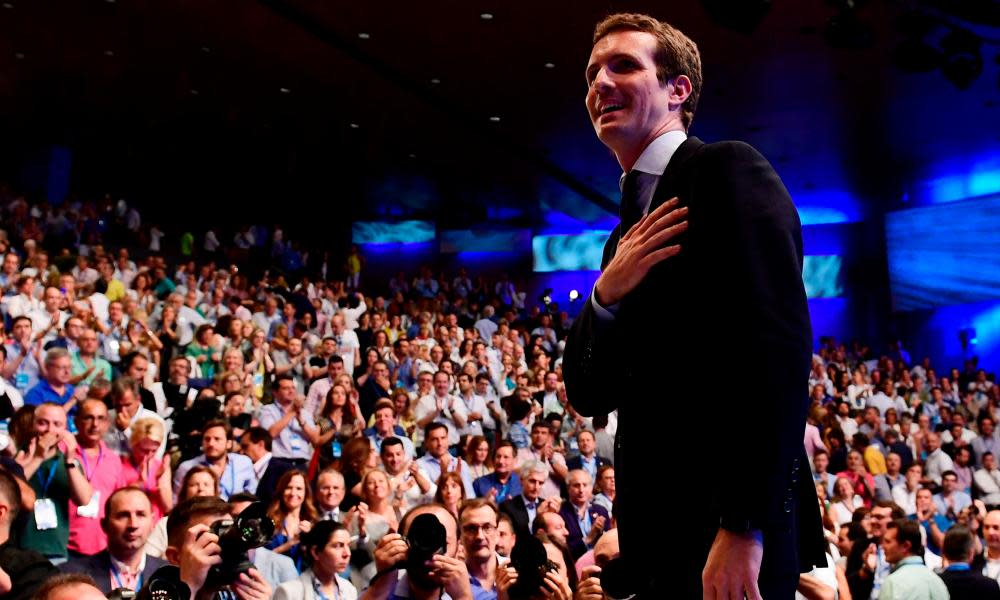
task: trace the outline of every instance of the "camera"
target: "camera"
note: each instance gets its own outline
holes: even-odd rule
[[[415,517],[409,527],[407,535],[407,542],[409,546],[406,563],[406,572],[424,573],[428,570],[426,564],[434,555],[447,553],[447,541],[446,530],[434,514],[424,513]]]
[[[221,550],[221,562],[210,569],[206,581],[206,588],[213,589],[230,585],[243,573],[248,572],[253,566],[248,555],[249,551],[267,544],[274,536],[275,527],[262,502],[255,502],[246,507],[235,519],[223,519],[216,521],[210,526],[212,533],[218,536]]]
[[[165,565],[155,571],[148,582],[138,592],[122,588],[113,589],[107,596],[108,600],[189,600],[191,595],[190,589],[180,578],[180,571],[177,566]]]
[[[548,555],[542,542],[534,536],[519,538],[511,552],[510,563],[517,572],[517,582],[508,590],[510,600],[528,600],[543,592],[545,575],[549,572],[557,571],[557,565],[548,559]]]

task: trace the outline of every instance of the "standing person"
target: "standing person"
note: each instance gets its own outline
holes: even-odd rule
[[[605,249],[601,275],[572,330],[562,364],[569,400],[583,416],[618,412],[618,508],[621,553],[643,597],[657,597],[668,587],[679,597],[731,597],[792,597],[800,569],[826,563],[817,502],[801,440],[809,402],[805,390],[811,366],[811,328],[802,277],[801,229],[796,210],[776,173],[756,150],[739,142],[707,144],[687,135],[702,86],[701,60],[695,43],[677,29],[644,15],[616,14],[598,24],[588,65],[586,105],[598,138],[614,152],[624,173],[622,222],[612,233]],[[713,379],[714,368],[701,357],[712,355],[717,339],[758,339],[756,351],[735,367],[736,381],[753,381],[760,392],[750,401],[725,402],[716,409],[727,413],[718,436],[738,445],[755,469],[741,470],[722,480],[707,465],[723,464],[730,445],[706,449],[701,468],[691,468],[693,489],[705,490],[708,500],[691,506],[647,493],[643,458],[657,454],[661,439],[639,433],[658,409],[621,400],[644,397],[663,380],[673,382],[661,406],[700,395],[700,382]],[[667,576],[656,553],[644,552],[640,541],[680,536],[698,550],[685,553]],[[684,520],[645,522],[645,515],[666,513],[685,514]],[[729,492],[734,489],[758,489],[751,498]],[[650,319],[653,314],[675,318]]]
[[[892,572],[886,579],[878,596],[880,600],[949,600],[949,592],[943,581],[929,568],[924,563],[923,557],[924,553],[919,526],[912,520],[897,520],[889,523],[882,539],[882,545],[886,559],[892,566]]]
[[[103,439],[110,425],[107,408],[102,401],[88,398],[80,404],[75,419],[78,445],[76,456],[83,469],[83,474],[92,487],[92,496],[89,504],[81,507],[71,500],[69,515],[69,550],[79,555],[94,555],[107,547],[107,538],[100,521],[105,517],[105,503],[115,490],[124,486],[125,482],[121,457],[107,446]]]

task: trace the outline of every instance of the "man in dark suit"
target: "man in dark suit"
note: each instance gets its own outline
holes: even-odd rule
[[[145,554],[144,548],[153,526],[150,502],[145,492],[137,488],[127,487],[116,490],[107,500],[102,527],[108,538],[108,548],[93,556],[73,559],[62,565],[61,570],[66,573],[82,573],[92,577],[101,591],[106,595],[115,589],[122,588],[137,591],[150,579],[155,571],[168,563],[162,560]]]
[[[587,108],[599,139],[614,152],[623,170],[622,222],[614,229],[605,248],[602,273],[571,332],[562,364],[569,402],[585,417],[619,410],[615,463],[618,473],[617,515],[622,556],[644,598],[659,597],[668,589],[678,597],[718,597],[781,598],[792,597],[801,571],[826,563],[818,508],[803,448],[812,338],[802,275],[801,225],[787,191],[767,161],[750,146],[736,142],[707,144],[687,135],[702,85],[700,58],[695,43],[673,27],[643,15],[612,15],[597,26],[587,71]],[[685,487],[698,495],[649,493],[647,459],[669,453],[669,442],[656,429],[672,422],[669,410],[698,400],[715,416],[720,444],[706,444],[685,466]],[[746,345],[746,352],[727,364],[726,380],[744,384],[749,394],[737,399],[710,385],[719,379],[716,360],[726,340]],[[681,553],[665,571],[659,553],[643,551],[652,540],[684,539],[692,550]],[[745,466],[718,478],[719,470],[729,467],[734,449]],[[651,389],[666,389],[661,397],[649,398]],[[684,515],[681,519],[654,518],[650,515]]]
[[[569,499],[562,503],[559,512],[566,524],[567,534],[567,544],[575,560],[577,560],[593,547],[606,529],[611,529],[611,518],[605,508],[592,503],[592,480],[585,470],[571,470],[567,479],[567,483]]]
[[[567,469],[570,471],[581,469],[587,472],[590,476],[592,481],[596,479],[597,473],[600,467],[612,464],[608,459],[597,454],[597,447],[595,434],[591,431],[587,430],[583,430],[577,436],[579,455],[567,460]]]
[[[952,600],[1000,600],[1000,584],[995,580],[984,575],[979,571],[969,568],[975,554],[975,540],[968,528],[956,525],[948,530],[942,546],[943,556],[949,564],[940,575],[948,590]]]
[[[530,537],[531,533],[531,527],[536,517],[540,513],[548,511],[556,512],[559,508],[559,498],[555,497],[545,500],[540,498],[541,490],[548,478],[548,471],[545,465],[537,461],[530,460],[522,464],[520,473],[522,489],[522,493],[501,503],[499,507],[501,513],[508,515],[513,525],[516,536]]]

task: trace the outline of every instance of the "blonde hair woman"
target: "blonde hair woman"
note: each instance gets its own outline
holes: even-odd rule
[[[149,498],[153,508],[152,517],[154,522],[173,508],[171,481],[171,472],[169,462],[157,457],[157,453],[164,439],[165,433],[163,423],[155,418],[142,418],[132,424],[130,438],[130,455],[123,460],[123,486],[132,485],[143,490]]]

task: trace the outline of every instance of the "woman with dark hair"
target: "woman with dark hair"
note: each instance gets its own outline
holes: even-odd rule
[[[462,503],[466,498],[464,484],[461,477],[457,472],[452,471],[443,473],[437,481],[437,491],[435,494],[434,501],[442,505],[458,519],[458,510]]]
[[[377,350],[373,347],[369,347],[365,350],[363,360],[364,370],[358,369],[355,370],[355,382],[358,388],[362,388],[370,377],[372,377],[374,366],[381,358]]]
[[[336,384],[331,387],[327,393],[320,417],[317,421],[320,431],[320,435],[315,445],[319,453],[319,465],[321,470],[342,456],[344,445],[359,433],[358,421],[349,404],[348,393],[343,386]]]
[[[483,436],[476,435],[470,438],[466,444],[465,459],[471,470],[473,479],[487,475],[493,472],[492,453],[489,441]]]
[[[275,591],[273,600],[357,600],[358,592],[352,583],[337,574],[344,572],[350,564],[351,553],[349,532],[343,525],[334,521],[321,521],[309,532],[301,536],[300,547],[304,560],[309,567],[299,578],[282,583]]]
[[[318,521],[318,514],[312,502],[311,490],[304,472],[294,468],[283,475],[275,488],[274,499],[267,514],[275,522],[276,532],[274,538],[265,546],[275,552],[288,555],[294,560],[300,573],[302,556],[299,545],[301,535],[309,532],[313,524]]]

